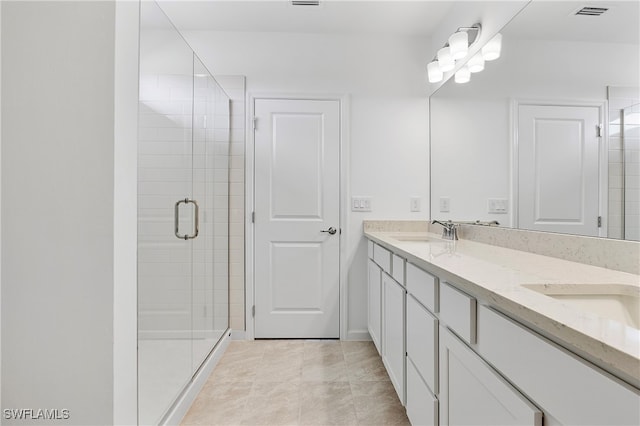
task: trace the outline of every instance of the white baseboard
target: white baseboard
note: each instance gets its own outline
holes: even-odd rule
[[[231,340],[247,340],[246,335],[246,331],[244,330],[232,330],[231,335]]]
[[[349,330],[345,339],[343,340],[352,341],[370,341],[372,340],[368,331],[366,330]]]
[[[209,377],[211,373],[222,357],[228,346],[231,340],[231,331],[229,328],[203,363],[201,367],[197,372],[193,379],[183,392],[160,424],[163,425],[179,425],[193,403]]]

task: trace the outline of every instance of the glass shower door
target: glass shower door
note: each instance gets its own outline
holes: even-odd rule
[[[192,129],[193,89],[193,53],[154,2],[141,2],[140,83],[138,165],[138,323],[139,424],[158,424],[192,377],[192,280],[193,250],[191,237],[196,234],[196,208],[193,202],[193,152]]]
[[[198,57],[194,55],[194,98],[193,131],[194,167],[193,171],[194,187],[194,197],[200,201],[200,235],[193,242],[193,371],[195,372],[228,328],[228,248],[229,122],[229,99],[210,74]]]

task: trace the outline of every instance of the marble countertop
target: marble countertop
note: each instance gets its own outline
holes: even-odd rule
[[[422,232],[390,232],[365,230],[366,237],[392,251],[416,265],[476,296],[480,302],[495,307],[538,332],[635,386],[640,388],[640,330],[613,319],[606,318],[543,294],[533,289],[551,284],[560,285],[568,292],[574,291],[579,284],[583,290],[586,286],[595,293],[606,293],[615,285],[640,296],[640,275],[633,274],[467,240],[449,241],[441,239],[439,235]],[[405,241],[411,239],[429,239],[429,241]]]

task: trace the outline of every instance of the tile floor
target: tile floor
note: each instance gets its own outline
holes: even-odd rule
[[[410,425],[408,420],[376,350],[371,342],[269,340],[265,341],[236,341],[232,342],[183,420],[182,425]]]

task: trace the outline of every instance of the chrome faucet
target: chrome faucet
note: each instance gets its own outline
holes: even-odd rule
[[[446,222],[442,222],[437,220],[434,220],[430,223],[435,224],[440,224],[443,228],[442,238],[449,240],[458,240],[457,231],[457,225],[450,220]]]

